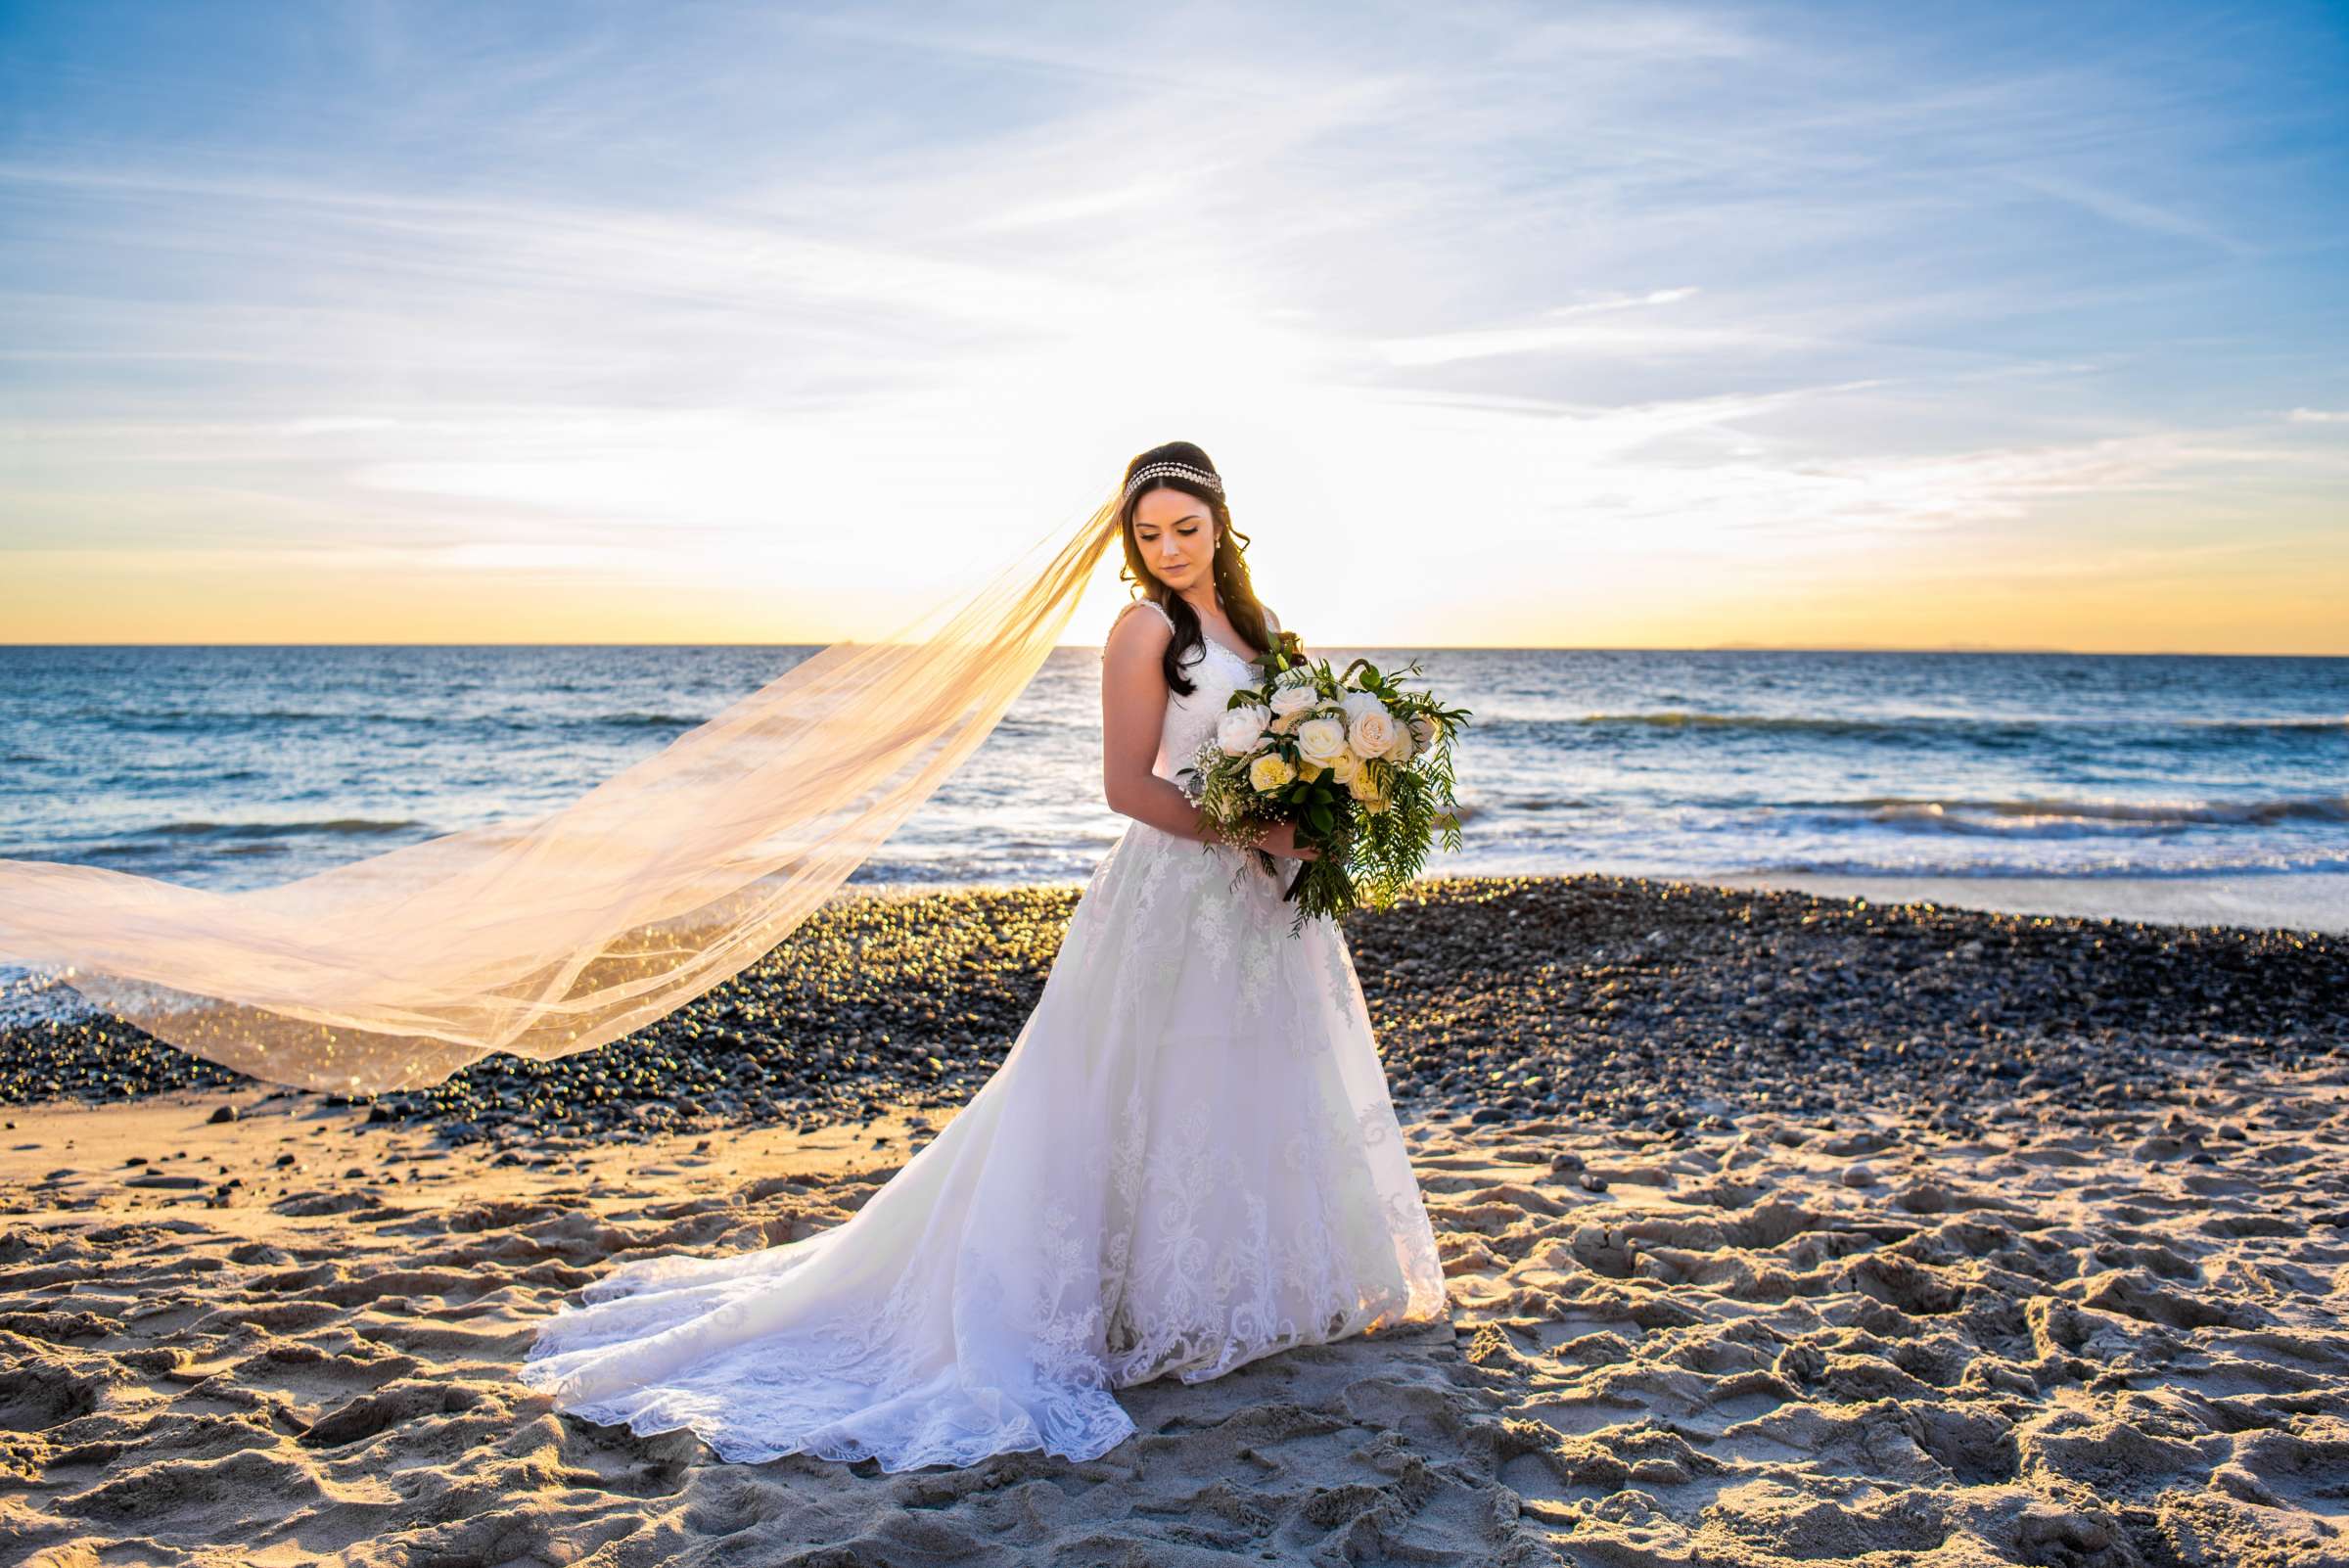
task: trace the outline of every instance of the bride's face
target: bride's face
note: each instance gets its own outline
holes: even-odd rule
[[[1131,529],[1143,562],[1172,591],[1179,593],[1210,580],[1218,531],[1206,502],[1181,490],[1164,486],[1144,493],[1136,503]]]

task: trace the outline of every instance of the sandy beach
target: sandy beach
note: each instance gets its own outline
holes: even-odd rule
[[[763,1246],[839,1222],[949,1118],[1007,1047],[1052,951],[1073,889],[846,899],[755,969],[632,1041],[528,1073],[488,1062],[439,1088],[364,1104],[252,1086],[100,1023],[12,1029],[0,1167],[0,1401],[8,1411],[0,1560],[44,1564],[1047,1563],[1888,1564],[2302,1565],[2349,1559],[2349,943],[2302,933],[2029,916],[1691,884],[1581,877],[1447,879],[1359,923],[1353,941],[1451,1282],[1451,1324],[1274,1355],[1212,1381],[1123,1390],[1142,1436],[1084,1465],[1034,1453],[897,1475],[806,1458],[729,1467],[685,1433],[643,1439],[560,1416],[512,1377],[540,1318],[616,1259]]]

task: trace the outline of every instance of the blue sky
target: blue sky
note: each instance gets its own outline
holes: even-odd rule
[[[1854,6],[859,7],[222,4],[0,5],[0,640],[822,640],[875,630],[1091,503],[1133,450],[1176,436],[1202,441],[1224,469],[1264,596],[1315,643],[1964,645],[2349,653],[2349,15],[2336,6]],[[1106,578],[1068,635],[1092,641],[1123,589]]]

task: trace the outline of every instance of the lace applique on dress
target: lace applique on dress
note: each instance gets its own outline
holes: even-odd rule
[[[1119,1255],[1132,1249],[1128,1290],[1112,1315],[1109,1341],[1112,1375],[1119,1387],[1173,1372],[1185,1381],[1201,1381],[1291,1345],[1339,1338],[1407,1312],[1415,1299],[1410,1277],[1389,1255],[1385,1268],[1365,1270],[1350,1237],[1368,1233],[1365,1216],[1346,1212],[1341,1174],[1350,1158],[1351,1118],[1304,1110],[1281,1149],[1281,1169],[1294,1178],[1279,1191],[1293,1195],[1283,1226],[1273,1225],[1273,1198],[1246,1182],[1229,1140],[1211,1135],[1212,1120],[1225,1111],[1202,1095],[1170,1129],[1153,1135],[1140,1190],[1155,1206],[1138,1248],[1121,1231]],[[1415,1267],[1435,1269],[1432,1242]]]

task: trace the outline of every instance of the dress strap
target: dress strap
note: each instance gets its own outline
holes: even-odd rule
[[[1147,605],[1165,621],[1171,630],[1174,629],[1172,618],[1156,600],[1144,597],[1131,600],[1122,607],[1113,619],[1112,627],[1119,623],[1128,612],[1141,605]],[[1102,653],[1106,656],[1106,645]]]

